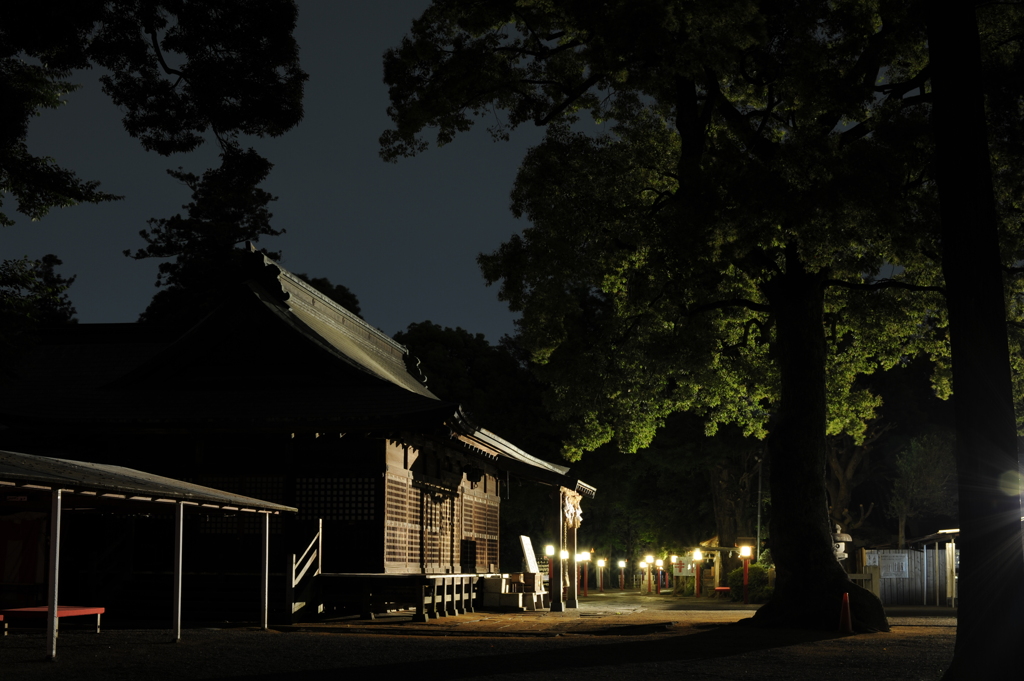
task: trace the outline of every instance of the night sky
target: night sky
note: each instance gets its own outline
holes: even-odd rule
[[[378,135],[389,126],[387,89],[382,80],[382,54],[397,44],[430,0],[389,0],[385,2],[299,0],[298,40],[302,67],[310,76],[305,92],[305,120],[280,139],[253,140],[252,145],[276,165],[264,187],[279,199],[271,205],[274,226],[288,233],[258,244],[282,252],[285,268],[346,285],[358,296],[366,320],[390,335],[424,319],[485,334],[493,342],[513,330],[513,316],[498,299],[496,287],[486,287],[475,261],[477,253],[493,251],[512,233],[527,226],[509,214],[509,192],[524,151],[541,138],[537,129],[521,129],[509,143],[494,143],[482,127],[449,145],[391,165],[378,158]],[[218,163],[216,144],[209,143],[193,154],[164,157],[146,151],[123,131],[120,112],[99,89],[96,70],[72,77],[83,88],[67,97],[68,105],[33,120],[29,141],[31,153],[49,156],[87,180],[100,180],[102,190],[126,196],[122,202],[57,209],[36,224],[15,213],[12,202],[5,202],[18,224],[0,231],[0,258],[39,257],[52,252],[65,261],[60,273],[78,276],[69,293],[82,323],[134,322],[155,292],[156,260],[133,261],[121,253],[145,245],[138,233],[150,217],[170,217],[189,201],[189,190],[164,172],[180,166],[197,174]]]

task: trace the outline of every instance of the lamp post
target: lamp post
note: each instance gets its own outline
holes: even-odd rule
[[[555,552],[555,548],[552,544],[547,544],[544,551],[547,558],[548,574],[549,592],[552,585],[553,585],[552,577],[553,573],[552,567],[553,557]]]
[[[662,559],[658,559],[654,562],[657,568],[656,573],[656,593],[660,595],[661,589],[662,574],[664,562]]]
[[[743,561],[743,588],[744,604],[748,604],[749,600],[748,579],[748,569],[753,547],[746,545],[740,547],[740,554]]]
[[[624,571],[626,566],[626,562],[627,561],[623,560],[618,561],[618,565],[620,569],[620,591],[624,591]]]
[[[652,591],[651,576],[652,569],[654,564],[654,559],[653,555],[645,555],[645,561],[647,565],[647,585],[648,587],[647,592],[649,595]]]
[[[647,569],[648,565],[646,561],[642,561],[639,563],[639,567],[641,571],[642,580],[643,579],[644,571],[645,570]],[[641,590],[640,588],[641,594],[643,591],[643,583],[641,583]]]
[[[695,565],[695,597],[699,598],[701,594],[701,569],[700,562],[702,559],[702,552],[698,549],[693,550],[693,558]]]
[[[604,594],[603,581],[603,570],[606,565],[606,559],[599,559],[597,562],[598,570],[599,592]]]
[[[672,578],[671,583],[674,589],[676,585],[675,576],[675,572],[676,565],[678,561],[678,555],[670,555],[670,563],[672,567],[672,571],[671,576]]]

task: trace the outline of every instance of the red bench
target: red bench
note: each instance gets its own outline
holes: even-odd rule
[[[728,597],[731,591],[730,587],[715,587],[714,592],[715,590],[715,596]]]
[[[6,609],[0,610],[0,621],[5,620],[10,622],[23,621],[45,621],[48,614],[48,606],[39,606],[35,607]],[[56,618],[69,617],[91,615],[96,615],[96,631],[100,634],[100,625],[101,615],[105,612],[105,608],[99,607],[65,606],[59,605]],[[6,621],[4,625],[6,636]]]

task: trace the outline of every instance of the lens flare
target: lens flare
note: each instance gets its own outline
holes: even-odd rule
[[[1018,471],[1010,470],[1003,473],[999,479],[999,487],[1002,492],[1009,496],[1018,495],[1022,494],[1021,479]]]

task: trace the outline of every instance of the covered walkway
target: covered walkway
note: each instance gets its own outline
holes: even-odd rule
[[[183,523],[185,513],[250,513],[262,516],[261,627],[267,629],[268,603],[270,516],[285,512],[297,512],[295,508],[230,493],[124,467],[0,451],[0,517],[21,513],[48,511],[50,520],[48,563],[46,628],[48,658],[56,657],[58,620],[61,517],[64,512],[126,512],[165,513],[174,517],[174,590],[171,618],[173,641],[181,639],[181,602]],[[5,545],[0,560],[8,560],[7,549]]]

